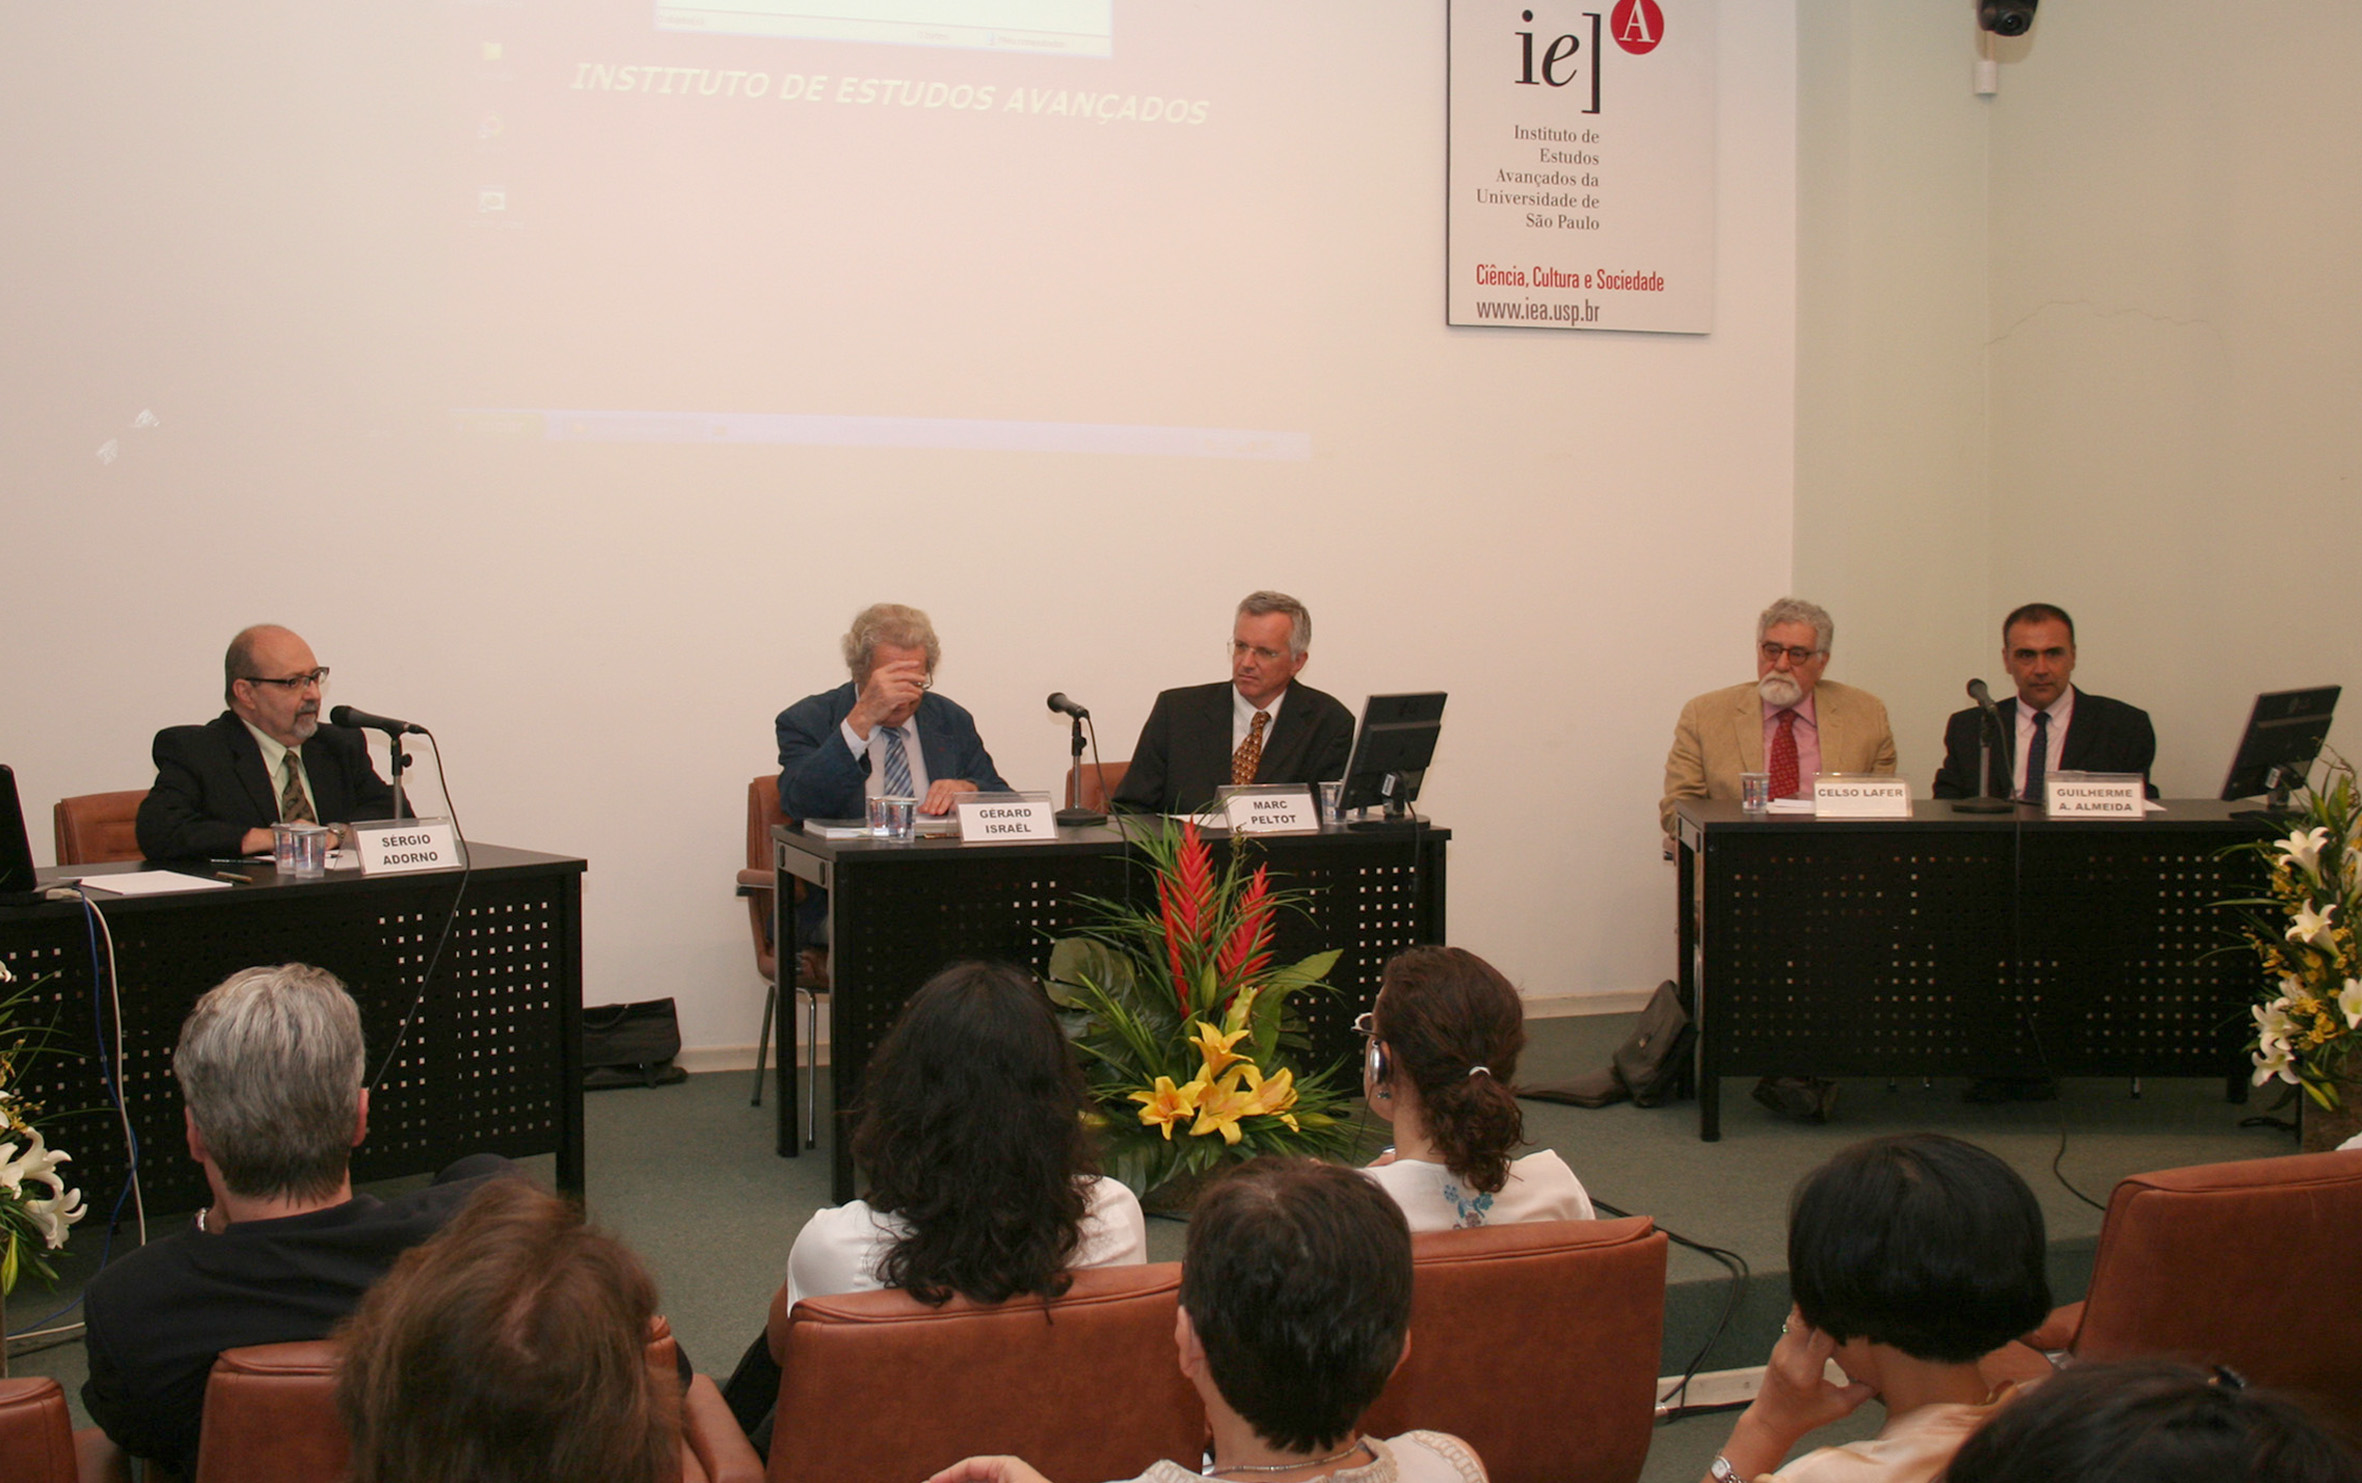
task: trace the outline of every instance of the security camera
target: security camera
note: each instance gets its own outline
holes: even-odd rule
[[[1978,19],[1980,28],[2004,37],[2022,36],[2031,29],[2039,0],[1978,0]]]

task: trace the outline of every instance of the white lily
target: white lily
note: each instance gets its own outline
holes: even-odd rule
[[[2349,1031],[2362,1026],[2362,979],[2347,978],[2335,1001],[2340,1011],[2344,1014]]]
[[[2327,843],[2328,831],[2324,828],[2317,827],[2309,830],[2296,830],[2273,847],[2284,854],[2290,863],[2300,867],[2309,874],[2318,875],[2320,853]]]
[[[15,1198],[42,1233],[48,1246],[53,1249],[63,1246],[66,1229],[87,1214],[79,1191],[66,1189],[56,1167],[72,1157],[64,1151],[47,1148],[38,1130],[31,1130],[21,1153],[16,1143],[0,1143],[0,1190]],[[31,1198],[28,1186],[43,1185],[49,1189],[49,1199]]]
[[[2316,943],[2329,935],[2332,925],[2330,919],[2338,907],[2334,902],[2321,907],[2317,914],[2310,904],[2298,905],[2293,914],[2293,920],[2285,933],[2288,940]]]
[[[2292,1066],[2290,1047],[2284,1041],[2258,1049],[2253,1056],[2256,1069],[2252,1077],[2253,1084],[2260,1087],[2275,1076],[2293,1085],[2298,1083],[2299,1079]]]
[[[2285,1011],[2289,1001],[2283,998],[2268,1004],[2251,1005],[2251,1013],[2257,1024],[2259,1041],[2267,1047],[2276,1043],[2286,1047],[2295,1028]]]

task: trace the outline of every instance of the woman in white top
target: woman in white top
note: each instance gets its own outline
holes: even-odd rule
[[[1098,1174],[1091,1141],[1081,1119],[1088,1100],[1084,1080],[1037,979],[1008,965],[963,963],[940,972],[915,994],[868,1062],[852,1152],[870,1180],[866,1198],[816,1212],[797,1239],[788,1262],[790,1301],[854,1291],[899,1287],[923,1303],[941,1304],[956,1294],[984,1304],[1026,1295],[1054,1297],[1068,1288],[1071,1268],[1142,1263],[1146,1258],[1144,1213],[1130,1189]],[[757,1336],[725,1392],[742,1424],[764,1444],[780,1377],[763,1336]]]
[[[1511,1087],[1525,1041],[1522,998],[1494,967],[1466,950],[1433,946],[1407,949],[1387,963],[1373,1010],[1356,1024],[1368,1038],[1364,1091],[1373,1113],[1392,1124],[1395,1148],[1365,1171],[1401,1205],[1412,1232],[1539,1220],[1593,1218],[1593,1207],[1578,1180],[1557,1153],[1546,1149],[1512,1161],[1510,1153],[1524,1141],[1521,1111]]]

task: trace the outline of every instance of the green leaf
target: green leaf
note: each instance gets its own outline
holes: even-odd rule
[[[1049,965],[1047,990],[1054,1004],[1073,1005],[1079,1002],[1073,989],[1087,980],[1121,997],[1129,994],[1135,981],[1131,961],[1106,942],[1087,936],[1062,938],[1053,944]]]

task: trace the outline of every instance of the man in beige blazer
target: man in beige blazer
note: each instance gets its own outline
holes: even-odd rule
[[[1898,756],[1883,703],[1864,691],[1822,680],[1833,640],[1833,622],[1824,608],[1793,598],[1781,598],[1758,617],[1757,681],[1699,696],[1684,706],[1667,760],[1660,814],[1668,858],[1673,854],[1674,808],[1684,798],[1737,799],[1743,772],[1772,772],[1774,795],[1809,796],[1816,772],[1895,774]],[[1752,1095],[1774,1113],[1818,1123],[1828,1119],[1836,1098],[1837,1084],[1824,1078],[1784,1076],[1762,1078]]]
[[[1800,762],[1797,793],[1809,797],[1815,771],[1892,775],[1898,769],[1896,748],[1883,702],[1866,692],[1821,678],[1830,658],[1834,622],[1822,607],[1798,599],[1783,597],[1758,618],[1757,681],[1697,696],[1683,707],[1666,765],[1660,820],[1668,839],[1674,832],[1674,806],[1684,798],[1738,799],[1742,773],[1769,771],[1783,710],[1795,712],[1788,726],[1796,740]]]

